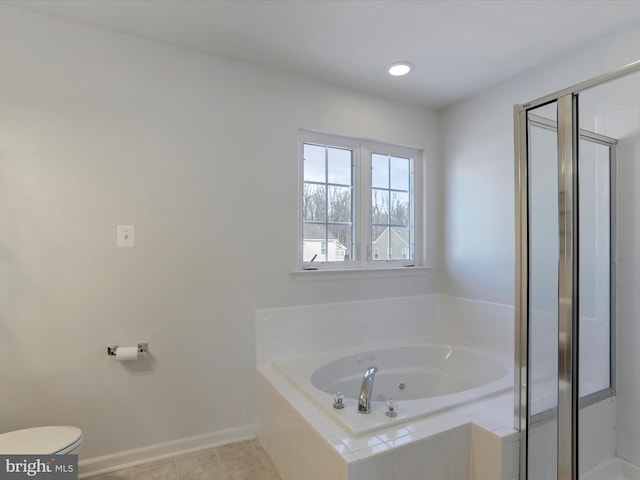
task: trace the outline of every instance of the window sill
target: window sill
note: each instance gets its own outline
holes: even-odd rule
[[[414,276],[425,276],[429,271],[435,268],[432,266],[415,266],[413,267],[391,267],[352,269],[329,269],[307,270],[298,270],[291,273],[297,281],[317,281],[328,280],[353,279],[391,277]]]

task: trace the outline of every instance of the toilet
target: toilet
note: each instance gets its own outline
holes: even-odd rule
[[[79,428],[70,426],[44,426],[13,431],[0,434],[0,454],[6,454],[39,455],[43,454],[50,455],[64,455],[77,454],[83,442],[82,432]]]

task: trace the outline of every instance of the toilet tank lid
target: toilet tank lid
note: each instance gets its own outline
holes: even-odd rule
[[[77,442],[82,438],[82,433],[79,428],[71,426],[45,426],[25,429],[0,434],[0,454],[54,454]]]

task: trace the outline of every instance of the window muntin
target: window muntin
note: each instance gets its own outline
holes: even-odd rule
[[[419,178],[421,152],[413,149],[336,136],[304,132],[300,134],[301,212],[299,250],[299,267],[305,269],[375,268],[399,266],[411,266],[423,263],[422,227],[415,224],[415,219],[421,219],[422,208],[415,209],[414,197],[423,190],[414,186],[414,177]]]

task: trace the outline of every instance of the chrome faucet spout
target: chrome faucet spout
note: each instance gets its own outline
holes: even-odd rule
[[[366,414],[370,413],[371,409],[371,398],[372,394],[375,375],[379,368],[372,366],[365,370],[360,392],[359,400],[358,405],[358,412],[362,414]]]

